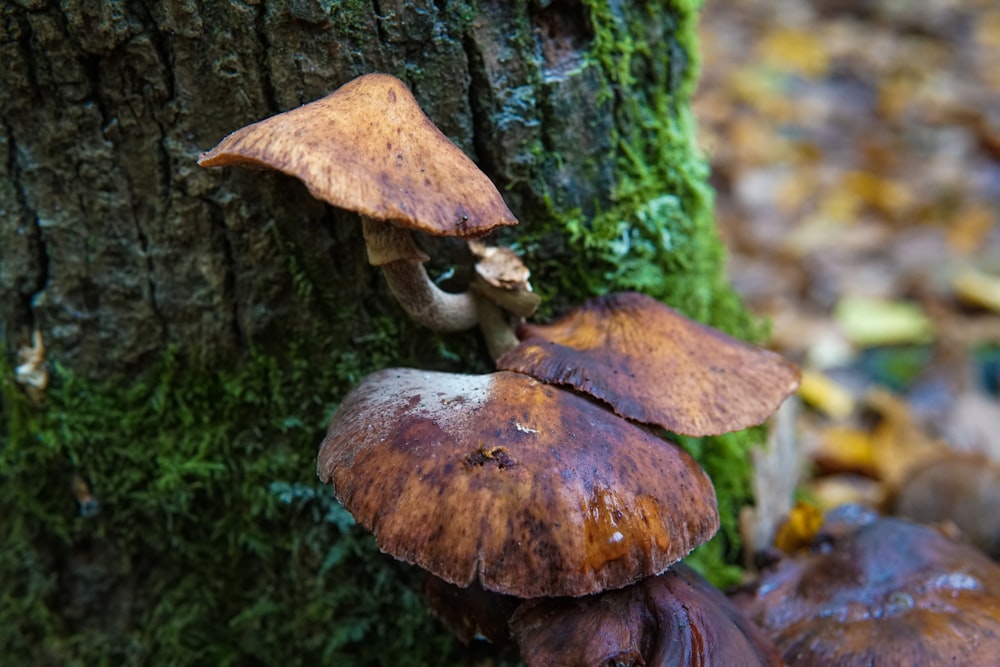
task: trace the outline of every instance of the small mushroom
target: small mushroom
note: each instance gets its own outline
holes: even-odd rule
[[[995,667],[1000,653],[1000,567],[971,546],[951,540],[933,528],[893,518],[878,518],[872,513],[849,506],[836,510],[815,540],[812,554],[783,559],[751,587],[733,598],[773,638],[789,667],[826,667],[872,665],[910,667],[958,665],[965,667]]]
[[[607,403],[618,415],[640,422],[657,425],[674,432],[694,436],[715,435],[760,424],[798,387],[799,370],[776,354],[728,336],[712,328],[689,319],[656,300],[640,293],[615,293],[593,299],[549,325],[524,324],[517,331],[522,343],[497,359],[497,368],[528,374],[544,382],[567,385]]]
[[[678,563],[662,574],[622,589],[580,598],[535,599],[524,602],[513,615],[509,623],[528,667],[596,667],[641,665],[663,667],[709,667],[713,666],[780,667],[782,662],[774,644],[722,594],[690,568]]]
[[[502,372],[478,377],[408,369],[388,369],[371,374],[347,395],[333,418],[318,455],[319,478],[334,485],[338,499],[362,526],[372,531],[381,550],[416,565],[453,584],[466,588],[476,580],[487,590],[522,597],[577,596],[620,587],[666,569],[717,532],[718,516],[714,490],[707,476],[683,450],[618,417],[589,400],[519,374]]]
[[[413,241],[411,230],[439,236],[475,237],[517,221],[488,177],[426,117],[404,83],[387,74],[369,74],[353,80],[324,98],[235,131],[198,159],[202,167],[243,166],[274,169],[301,179],[315,198],[360,214],[370,264],[380,267],[396,299],[412,318],[431,329],[457,332],[477,325],[478,319],[473,294],[443,292],[429,279],[423,266],[428,258]]]
[[[491,358],[495,359],[505,352],[517,346],[519,342],[515,332],[515,325],[534,313],[541,301],[540,297],[533,292],[529,280],[530,272],[519,256],[511,248],[491,246],[477,240],[469,240],[468,247],[475,259],[475,273],[470,287],[476,292],[480,324]]]

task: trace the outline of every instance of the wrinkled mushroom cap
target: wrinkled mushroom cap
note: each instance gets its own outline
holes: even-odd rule
[[[509,624],[528,667],[605,667],[609,665],[653,665],[660,667],[781,667],[781,659],[774,644],[723,595],[689,567],[677,563],[666,572],[623,589],[580,598],[540,599],[525,601],[514,614]]]
[[[837,521],[820,532],[814,554],[787,559],[734,599],[773,638],[789,667],[832,667],[866,665],[996,667],[1000,654],[1000,567],[972,547],[951,540],[932,528],[892,518],[877,518],[859,512],[859,526]]]
[[[522,343],[496,360],[498,368],[527,374],[547,383],[565,384],[609,404],[621,416],[686,435],[703,436],[738,430],[763,422],[798,387],[799,370],[776,354],[736,339],[683,316],[659,301],[638,293],[614,293],[592,300],[549,325],[522,324],[517,333]]]
[[[466,237],[485,234],[495,227],[516,224],[516,220],[489,178],[425,116],[408,88],[399,80],[386,74],[369,74],[353,80],[324,98],[235,131],[199,159],[202,167],[243,166],[274,169],[301,179],[313,196],[333,205],[429,234]]]
[[[676,446],[654,436],[581,397],[515,373],[468,376],[407,369],[387,369],[368,376],[345,399],[333,418],[318,457],[319,478],[333,483],[338,498],[362,526],[372,530],[381,549],[399,559],[416,564],[447,581],[465,587],[477,579],[485,589],[520,597],[577,596],[623,586],[663,570],[712,536],[719,526],[713,485],[693,459]]]
[[[521,259],[512,249],[505,247],[489,246],[478,240],[469,240],[468,246],[475,259],[475,272],[486,284],[500,289],[530,291],[530,271]]]

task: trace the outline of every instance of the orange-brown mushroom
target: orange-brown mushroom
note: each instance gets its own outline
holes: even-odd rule
[[[361,214],[370,264],[380,267],[398,301],[415,320],[433,329],[452,331],[470,328],[478,322],[473,295],[443,292],[429,279],[423,265],[428,259],[411,238],[411,230],[442,236],[470,237],[483,235],[496,227],[517,223],[490,179],[426,117],[404,83],[386,74],[369,74],[351,81],[324,98],[237,130],[199,158],[203,167],[244,166],[274,169],[301,179],[315,198]]]
[[[1000,567],[971,546],[949,539],[935,529],[892,518],[876,518],[873,514],[848,507],[836,511],[848,519],[832,518],[818,536],[812,554],[784,559],[750,588],[733,598],[773,638],[789,667],[831,667],[865,665],[912,667],[955,665],[966,667],[995,667],[1000,659]]]
[[[689,567],[677,563],[664,573],[622,589],[580,598],[537,599],[524,602],[514,613],[510,625],[528,667],[593,667],[645,665],[661,667],[780,667],[783,663],[774,644],[723,595]]]
[[[387,369],[368,376],[344,400],[332,420],[318,457],[319,478],[333,483],[338,498],[362,526],[374,532],[379,548],[399,559],[419,565],[444,580],[463,587],[477,580],[487,590],[523,597],[583,595],[622,586],[660,572],[711,537],[719,526],[713,485],[694,460],[681,449],[616,416],[587,399],[515,373],[501,372],[483,376],[458,375],[408,369]]]
[[[548,383],[568,385],[609,404],[621,416],[686,435],[715,435],[756,425],[765,420],[798,385],[799,370],[776,354],[736,339],[683,316],[659,301],[638,293],[615,293],[592,299],[559,320],[547,325],[524,324],[517,330],[522,343],[497,359],[499,369],[522,372]]]

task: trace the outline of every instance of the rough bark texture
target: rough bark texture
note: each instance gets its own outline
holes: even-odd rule
[[[303,267],[323,267],[325,281],[356,286],[368,271],[359,260],[357,223],[346,216],[330,216],[290,179],[253,173],[206,171],[195,167],[196,156],[235,128],[322,96],[353,77],[369,71],[391,72],[407,80],[425,110],[443,131],[487,169],[526,218],[548,197],[561,209],[606,207],[615,185],[613,166],[613,105],[600,69],[584,64],[584,50],[593,38],[585,6],[568,2],[529,7],[509,2],[455,3],[384,1],[370,3],[321,1],[204,3],[82,0],[62,3],[40,2],[5,8],[0,141],[4,153],[0,206],[7,221],[2,230],[2,316],[8,345],[25,340],[33,326],[42,329],[51,356],[80,374],[102,376],[143,367],[172,344],[215,359],[272,335],[287,335],[313,314],[296,299],[286,257],[290,244]],[[542,148],[560,153],[560,168],[545,172]]]
[[[694,151],[689,114],[696,2],[372,0],[149,1],[145,0],[24,0],[0,5],[0,339],[5,350],[0,455],[0,653],[21,664],[419,664],[448,662],[448,643],[392,569],[314,478],[315,448],[334,403],[368,371],[394,364],[463,371],[487,368],[488,360],[473,335],[430,336],[404,319],[376,273],[366,265],[358,219],[313,201],[299,182],[277,174],[197,168],[196,156],[235,128],[319,97],[359,74],[382,70],[406,80],[428,115],[494,179],[522,224],[503,237],[523,253],[546,304],[542,318],[598,292],[636,288],[740,336],[754,329],[725,283],[704,168]],[[745,492],[743,450],[750,439],[737,437],[699,456],[718,487],[725,528]],[[46,344],[51,385],[40,400],[31,400],[13,380],[13,354],[37,328]],[[455,246],[429,245],[438,272],[450,267]]]

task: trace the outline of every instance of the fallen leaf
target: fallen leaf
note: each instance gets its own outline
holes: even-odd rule
[[[915,344],[926,343],[933,340],[933,328],[929,319],[917,303],[905,301],[896,301],[849,295],[842,298],[835,308],[834,317],[850,341],[860,347],[867,347],[908,343]]]
[[[982,307],[1000,313],[1000,276],[989,274],[970,267],[966,267],[957,273],[952,280],[952,286],[958,299],[968,304]]]
[[[821,411],[834,419],[841,420],[847,418],[854,411],[855,403],[854,398],[850,391],[833,380],[827,375],[815,370],[805,369],[802,373],[798,394],[805,403]]]

